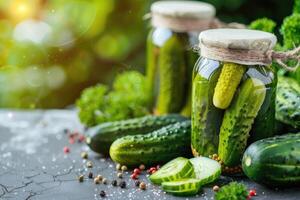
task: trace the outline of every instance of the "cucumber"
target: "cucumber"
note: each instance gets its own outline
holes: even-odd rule
[[[185,93],[186,97],[185,104],[180,113],[182,115],[190,118],[191,116],[192,98],[192,77],[194,65],[198,59],[199,56],[198,53],[194,52],[191,50],[190,50],[186,52],[186,61],[188,68],[187,76],[186,81],[185,88],[188,88],[186,95]]]
[[[299,130],[300,128],[300,86],[297,82],[296,80],[290,78],[284,77],[279,77],[278,79],[278,83],[276,99],[276,119],[281,122],[289,125]]]
[[[147,61],[146,78],[148,86],[151,92],[151,105],[153,106],[155,102],[156,84],[156,79],[158,72],[158,64],[159,48],[153,44],[152,37],[153,33],[153,29],[149,34],[147,40]]]
[[[218,80],[217,84],[215,88],[213,99],[213,103],[216,107],[221,109],[225,109],[229,107],[236,91],[244,74],[246,70],[245,66],[234,63],[224,63],[222,69],[221,73]]]
[[[282,186],[300,186],[300,133],[295,134],[288,134],[271,138],[267,138],[256,142],[250,145],[245,152],[243,158],[242,163],[242,167],[245,174],[247,176],[254,181],[263,184],[273,187]]]
[[[236,96],[230,107],[226,110],[224,116],[220,131],[218,154],[220,158],[223,162],[225,166],[232,167],[239,165],[244,151],[247,145],[247,140],[253,123],[263,103],[265,98],[266,90],[264,83],[258,79],[254,78],[248,78],[241,86],[239,93]]]
[[[274,73],[265,67],[261,67],[260,66],[256,67],[257,72],[262,78],[261,80],[265,83],[266,89],[266,94],[264,102],[261,107],[256,118],[255,117],[254,123],[250,132],[250,137],[248,141],[248,144],[250,144],[261,139],[262,139],[274,136],[277,132],[276,128],[277,124],[276,120],[275,119],[275,106],[276,96],[277,76],[274,76]],[[269,77],[274,77],[274,78],[273,82]],[[255,68],[251,68],[252,71]]]
[[[212,102],[213,94],[214,89],[218,80],[219,75],[221,71],[221,68],[213,69],[213,67],[217,64],[205,59],[205,63],[210,62],[211,68],[213,72],[206,76],[210,79],[205,78],[205,71],[202,72],[202,68],[198,69],[194,76],[193,83],[192,106],[192,126],[191,145],[192,151],[194,156],[209,156],[218,153],[219,132],[222,121],[224,111],[215,107]],[[202,73],[204,74],[202,77]]]
[[[182,121],[186,120],[188,119],[177,114],[170,114],[163,116],[148,116],[137,118],[132,119],[113,122],[107,122],[91,128],[87,130],[86,137],[86,142],[89,147],[94,151],[98,153],[105,154],[105,155],[109,153],[109,149],[111,144],[117,139],[124,136],[130,135],[145,134],[158,129],[162,127]]]
[[[156,108],[155,112],[160,115],[170,113],[178,113],[182,108],[184,104],[185,95],[185,82],[187,71],[186,67],[184,53],[185,55],[185,47],[182,43],[179,36],[174,35],[170,37],[160,49],[160,55],[158,59],[159,69],[159,90],[157,100]]]
[[[178,196],[190,196],[195,195],[199,192],[201,185],[200,186],[200,181],[197,179],[190,178],[188,179],[184,179],[177,181],[167,182],[163,182],[162,184],[162,188],[165,192]]]
[[[156,172],[149,177],[150,181],[155,184],[160,184],[163,182],[167,182],[181,179],[186,178],[195,177],[194,170],[192,163],[186,158],[180,157],[170,161],[166,164],[164,165]]]
[[[142,163],[146,165],[151,165],[159,163],[163,163],[179,156],[190,156],[190,134],[191,124],[190,119],[186,121],[177,123],[169,125],[157,130],[150,133],[144,135],[126,136],[119,139],[114,142],[111,146],[110,151],[110,155],[113,161],[122,164],[129,166],[137,166]]]
[[[197,181],[198,180],[199,180],[201,185],[203,185],[211,183],[215,181],[220,177],[221,173],[221,165],[216,161],[209,158],[203,157],[197,157],[195,158],[190,159],[190,160],[193,165]]]

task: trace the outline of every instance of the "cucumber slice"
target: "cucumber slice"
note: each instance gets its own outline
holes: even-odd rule
[[[190,159],[191,162],[194,167],[195,175],[196,175],[196,179],[199,179],[201,183],[199,184],[203,185],[214,182],[216,180],[220,177],[221,173],[221,165],[216,161],[206,157],[198,157]]]
[[[165,192],[170,193],[174,195],[181,196],[189,196],[197,194],[200,188],[201,184],[200,185],[200,180],[196,179],[181,179],[183,180],[168,182],[163,182],[162,184],[162,188]]]
[[[160,184],[163,182],[173,181],[185,178],[191,178],[195,177],[195,175],[192,163],[187,158],[179,157],[173,160],[172,160],[163,166],[156,172],[149,177],[151,182],[155,184]]]

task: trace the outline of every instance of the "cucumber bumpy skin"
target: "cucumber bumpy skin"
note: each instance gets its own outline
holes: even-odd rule
[[[192,81],[193,71],[194,65],[198,59],[199,55],[191,50],[186,53],[186,60],[188,68],[187,79],[185,87],[188,88],[188,92],[184,95],[188,96],[186,98],[185,104],[182,109],[180,113],[182,115],[186,117],[191,117],[192,101]]]
[[[273,71],[263,66],[261,67],[256,67],[256,72],[260,74],[261,76],[266,78],[261,79],[266,83],[266,96],[263,104],[261,107],[260,111],[258,113],[257,117],[256,117],[250,133],[250,137],[248,141],[248,144],[250,144],[261,139],[262,139],[274,136],[274,135],[278,134],[278,123],[275,119],[275,110],[276,92],[277,80],[277,76],[274,76]],[[274,79],[270,78],[274,77]]]
[[[300,129],[300,85],[293,79],[285,77],[279,77],[278,79],[278,83],[276,99],[276,119],[279,121],[292,126],[293,127],[297,129]]]
[[[213,99],[213,103],[216,107],[221,109],[225,109],[229,107],[240,82],[245,72],[246,68],[245,66],[234,63],[224,63],[223,66],[222,70],[215,88]]]
[[[247,141],[253,122],[259,111],[263,103],[265,98],[266,90],[264,83],[258,79],[254,78],[248,78],[241,86],[241,88],[230,107],[226,110],[224,116],[220,131],[218,153],[220,158],[226,166],[231,167],[239,165],[244,151],[247,145]]]
[[[213,92],[217,82],[221,69],[219,68],[214,71],[210,76],[209,80],[201,76],[199,72],[195,72],[193,83],[192,106],[192,126],[191,145],[192,151],[194,156],[209,156],[217,153],[218,151],[219,133],[224,111],[215,107],[212,102]],[[204,62],[210,62],[208,59]]]
[[[155,91],[156,83],[155,85],[156,80],[158,61],[159,52],[159,48],[154,45],[152,39],[153,29],[149,34],[147,40],[147,59],[146,78],[147,84],[149,89],[151,93],[151,100],[152,106],[153,106],[155,102]]]
[[[260,140],[250,145],[245,152],[243,157],[242,164],[243,170],[246,175],[247,176],[254,181],[263,184],[273,187],[299,186],[300,184],[300,132],[295,134],[288,134]]]
[[[187,70],[186,67],[184,53],[185,55],[185,47],[180,40],[178,36],[174,35],[168,39],[165,44],[161,47],[160,51],[160,55],[158,60],[159,74],[159,89],[156,106],[155,112],[160,115],[170,113],[178,113],[183,106],[185,98],[185,82]]]
[[[148,166],[156,164],[160,164],[180,156],[191,156],[190,147],[191,123],[189,119],[188,121],[180,122],[166,126],[162,128],[152,132],[144,135],[126,136],[121,138],[117,140],[111,145],[110,150],[110,155],[113,161],[122,164],[129,166],[137,166],[142,163]]]
[[[108,156],[110,146],[115,140],[119,138],[124,136],[131,135],[146,134],[153,131],[165,126],[179,122],[187,120],[188,119],[178,114],[168,114],[170,115],[158,116],[153,116],[151,115],[143,117],[126,120],[111,122],[103,123],[97,126],[91,128],[87,130],[86,135],[86,142],[90,149],[95,152],[103,154]]]

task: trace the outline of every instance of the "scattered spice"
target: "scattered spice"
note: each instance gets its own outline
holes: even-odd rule
[[[97,176],[95,179],[94,177],[94,183],[96,184],[100,184],[100,180]]]
[[[252,189],[249,191],[249,195],[252,196],[256,196],[257,195],[256,190]]]
[[[90,172],[89,171],[88,178],[92,179],[93,178],[93,174],[94,173]]]
[[[101,182],[103,180],[103,176],[102,175],[98,175],[96,176]]]
[[[64,153],[66,154],[70,152],[70,148],[66,146],[63,148]]]
[[[105,197],[106,195],[105,191],[101,190],[103,191],[100,191],[100,195],[101,197]]]
[[[139,167],[139,169],[142,171],[146,169],[144,168],[146,168],[144,164],[141,164]]]
[[[82,175],[78,176],[78,180],[79,182],[83,182],[84,181],[84,177],[85,176]]]
[[[135,180],[138,179],[138,174],[132,173],[134,174],[131,174],[130,178],[131,176],[131,179]]]
[[[157,170],[157,168],[156,167],[152,167],[148,170],[146,171],[150,174],[151,174],[155,173]]]
[[[117,180],[113,180],[112,182],[112,186],[117,186]]]
[[[139,185],[139,188],[143,190],[147,189],[146,188],[146,184],[143,182],[142,181]]]
[[[85,136],[82,134],[80,134],[78,138],[78,142],[80,143],[84,141],[85,140]]]
[[[88,159],[88,153],[86,152],[81,152],[81,157],[84,159]]]
[[[126,188],[126,182],[125,181],[121,181],[119,185],[121,188]]]
[[[127,171],[128,167],[127,169],[127,166],[123,165],[121,168],[122,171]]]
[[[69,132],[69,128],[68,130],[67,128],[62,131],[66,134],[70,133]]]
[[[216,186],[213,186],[213,191],[216,192],[220,189],[218,185],[214,185]]]
[[[93,167],[93,163],[90,161],[88,161],[86,165],[88,168],[92,168]]]
[[[135,186],[138,187],[139,187],[141,182],[138,180],[136,181],[135,182]]]
[[[118,173],[117,176],[119,178],[123,178],[123,174],[122,173]]]
[[[121,164],[118,163],[116,166],[116,170],[121,170],[121,166],[122,168]]]
[[[69,138],[69,142],[70,144],[74,144],[75,142],[76,141],[72,138]]]
[[[133,172],[134,174],[138,174],[138,176],[141,172],[140,169],[136,168],[135,168]]]
[[[103,184],[107,184],[107,179],[105,178],[103,178],[102,181]]]

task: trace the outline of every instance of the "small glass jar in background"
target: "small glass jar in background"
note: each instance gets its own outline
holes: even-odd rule
[[[193,66],[198,57],[197,53],[192,51],[192,47],[198,44],[198,36],[201,31],[209,29],[214,21],[215,13],[215,8],[211,5],[206,3],[191,1],[159,1],[152,4],[151,9],[151,19],[152,29],[149,34],[147,41],[147,65],[146,74],[148,82],[152,92],[154,111],[155,114],[180,113],[186,116],[190,117],[191,109],[191,81]]]
[[[277,79],[273,71],[270,66],[269,54],[276,43],[276,36],[266,32],[242,29],[211,29],[201,33],[199,37],[200,57],[195,66],[193,74],[192,109],[192,139],[191,144],[194,156],[210,156],[222,163],[226,167],[227,171],[235,173],[241,171],[239,167],[243,153],[249,140],[256,140],[272,136],[274,134],[275,114],[275,100]]]

